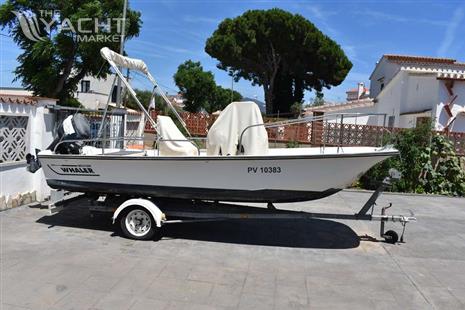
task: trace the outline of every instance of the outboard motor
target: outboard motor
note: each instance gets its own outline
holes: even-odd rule
[[[59,126],[57,132],[57,136],[47,149],[48,150],[55,150],[55,153],[60,154],[79,154],[81,149],[84,143],[81,141],[64,142],[68,140],[89,139],[91,135],[90,130],[90,126],[89,122],[86,117],[82,114],[78,113],[78,114],[68,116]]]
[[[55,151],[56,154],[80,154],[82,146],[85,144],[81,141],[75,141],[65,142],[68,140],[89,139],[91,135],[90,132],[90,124],[86,117],[82,114],[79,113],[69,116],[60,124],[57,130],[57,136],[51,144],[47,148],[47,150]],[[37,157],[40,150],[36,149],[36,155],[28,154],[26,156],[27,165],[27,170],[33,173],[40,169],[41,165]]]

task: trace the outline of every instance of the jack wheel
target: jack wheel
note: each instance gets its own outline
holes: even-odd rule
[[[383,236],[385,238],[385,242],[392,244],[394,244],[398,242],[399,238],[398,234],[394,231],[392,230],[390,230],[386,232],[385,233]]]

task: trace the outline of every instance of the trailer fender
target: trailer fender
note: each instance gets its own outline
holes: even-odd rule
[[[123,210],[124,210],[129,207],[136,206],[140,206],[146,209],[150,212],[156,223],[156,227],[161,227],[162,221],[164,219],[164,215],[161,211],[152,201],[145,199],[135,198],[137,199],[131,199],[127,200],[119,206],[116,210],[113,215],[113,224],[114,224],[116,220]]]

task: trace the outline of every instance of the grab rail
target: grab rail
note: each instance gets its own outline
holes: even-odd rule
[[[141,141],[153,141],[144,137],[130,137],[115,137],[103,138],[81,139],[76,139],[62,140],[56,144],[53,150],[54,154],[59,146],[64,143],[81,142],[98,142],[121,141],[130,140]],[[159,155],[159,150],[158,146],[160,142],[189,142],[196,147],[198,153],[200,156],[200,148],[191,140],[206,140],[206,137],[192,137],[189,139],[167,139],[159,138],[154,141],[158,150]],[[105,148],[102,147],[102,156],[104,153]],[[143,150],[145,150],[145,144],[143,144]]]
[[[162,142],[189,142],[196,147],[198,155],[200,155],[200,147],[197,145],[192,141],[190,140],[207,140],[207,138],[205,137],[191,137],[191,139],[166,139],[160,138],[155,141],[156,143],[156,148],[158,152],[158,156],[160,154],[159,143]]]
[[[264,128],[278,128],[284,126],[288,126],[296,124],[306,123],[316,121],[322,121],[331,117],[335,117],[337,121],[338,116],[341,116],[341,125],[345,116],[343,115],[361,117],[366,116],[384,116],[383,122],[383,126],[385,126],[387,114],[385,113],[331,113],[329,114],[321,115],[289,120],[270,123],[266,123],[254,124],[248,126],[243,129],[240,136],[236,155],[240,155],[242,147],[242,142],[245,132],[251,128],[257,127],[264,126]],[[340,144],[341,142],[343,129],[341,126],[340,140]],[[338,146],[338,152],[340,147]]]

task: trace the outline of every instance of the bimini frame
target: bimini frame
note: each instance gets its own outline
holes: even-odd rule
[[[139,72],[146,76],[153,86],[153,90],[152,94],[156,92],[160,95],[179,121],[190,138],[191,135],[187,128],[186,124],[167,97],[149,71],[147,66],[144,61],[123,56],[113,51],[106,47],[105,47],[100,50],[101,55],[112,67],[119,78],[128,90],[130,95],[132,96],[141,110],[147,118],[155,130],[156,132],[157,130],[156,122],[152,118],[149,112],[145,108],[138,98],[134,90],[125,78],[119,68],[120,67],[138,71]],[[107,104],[107,110],[109,101]]]

